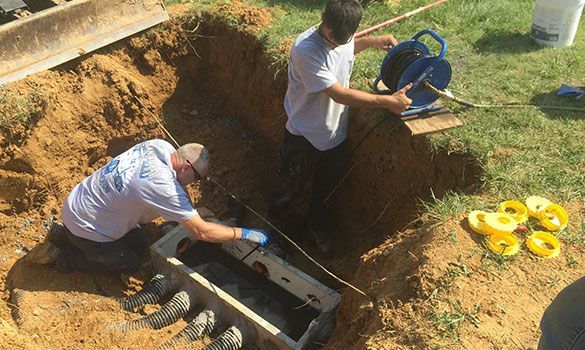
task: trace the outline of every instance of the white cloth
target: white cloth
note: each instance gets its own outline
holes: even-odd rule
[[[190,218],[198,213],[190,203],[188,195],[176,179],[176,173],[171,166],[171,155],[175,150],[173,146],[164,140],[150,140],[138,144],[118,156],[74,187],[62,209],[62,218],[65,225],[74,235],[97,242],[108,242],[120,239],[131,229],[142,223],[148,223],[161,216],[165,219],[180,222]]]
[[[288,118],[286,125],[287,130],[293,134],[303,136],[316,148],[322,151],[332,149],[344,141],[347,136],[348,114],[348,106],[337,103],[321,91],[330,87],[337,81],[344,87],[348,88],[354,60],[354,39],[348,43],[331,50],[316,28],[311,28],[298,36],[291,49],[288,71],[288,87],[284,103]]]

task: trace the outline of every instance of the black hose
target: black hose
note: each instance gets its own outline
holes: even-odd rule
[[[184,290],[174,295],[172,299],[161,307],[159,310],[142,318],[121,323],[120,326],[120,330],[124,332],[128,330],[135,330],[147,328],[158,329],[168,326],[176,322],[188,312],[191,304],[189,296]]]
[[[20,305],[24,297],[24,291],[18,288],[15,288],[11,290],[9,299],[11,311],[11,315],[16,325],[20,327],[23,323],[20,309]]]
[[[212,332],[214,327],[215,327],[216,321],[214,312],[210,310],[204,310],[184,328],[170,339],[158,347],[157,350],[168,350],[182,343],[190,343],[201,339]]]
[[[166,294],[169,284],[167,278],[163,275],[157,274],[150,280],[144,288],[137,293],[127,298],[122,299],[120,302],[122,309],[129,311],[133,311],[147,304],[154,304],[158,302],[162,296]]]
[[[403,74],[410,65],[415,61],[424,56],[423,51],[416,47],[405,47],[393,55],[387,63],[384,71],[382,75],[382,80],[391,93],[398,91],[398,84]]]
[[[211,343],[203,349],[206,350],[237,350],[241,348],[243,344],[243,338],[241,333],[237,327],[232,326]]]

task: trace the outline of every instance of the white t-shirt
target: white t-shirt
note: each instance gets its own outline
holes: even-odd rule
[[[97,242],[108,242],[120,239],[130,230],[141,223],[148,223],[159,217],[173,221],[185,221],[198,213],[190,203],[188,195],[176,179],[176,173],[171,166],[171,155],[175,150],[173,146],[164,140],[150,140],[138,144],[118,156],[74,187],[62,209],[62,218],[65,225],[74,235]]]
[[[298,36],[291,49],[288,71],[288,87],[284,103],[285,109],[289,118],[286,124],[287,130],[293,134],[303,136],[316,148],[322,151],[331,149],[339,145],[347,136],[348,114],[348,106],[337,103],[321,91],[330,87],[337,81],[344,87],[348,88],[354,60],[354,39],[348,43],[331,50],[316,28],[311,28]]]

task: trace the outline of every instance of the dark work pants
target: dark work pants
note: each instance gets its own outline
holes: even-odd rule
[[[540,350],[555,350],[560,349],[572,350],[585,349],[585,277],[582,277],[560,291],[549,306],[544,313],[540,324],[541,332],[538,348]]]
[[[285,129],[283,144],[280,152],[281,162],[278,181],[270,197],[268,208],[268,215],[272,223],[286,230],[299,221],[298,215],[303,210],[291,211],[292,204],[296,201],[308,182],[313,179],[308,214],[306,218],[310,229],[322,232],[328,224],[329,214],[328,205],[332,200],[325,201],[340,179],[342,175],[344,160],[345,141],[331,150],[321,151],[317,149],[307,140],[303,137],[294,135]]]
[[[73,235],[69,230],[65,228],[65,237],[64,244],[59,247],[61,251],[54,266],[59,270],[64,272],[76,270],[94,273],[114,275],[134,273],[139,270],[141,264],[139,256],[148,253],[148,241],[144,232],[139,228],[135,228],[131,230],[123,237],[118,240],[110,242],[96,242]]]

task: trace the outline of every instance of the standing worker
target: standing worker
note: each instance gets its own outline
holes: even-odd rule
[[[185,188],[188,184],[203,180],[207,175],[209,168],[208,150],[203,146],[195,143],[183,145],[177,150],[169,143],[163,140],[150,140],[138,144],[115,158],[74,187],[62,209],[63,226],[53,224],[44,242],[30,251],[24,259],[27,263],[55,264],[56,269],[65,272],[76,270],[107,274],[132,274],[140,268],[140,254],[147,251],[147,239],[138,224],[148,223],[159,217],[178,222],[197,239],[212,242],[220,242],[235,239],[245,239],[260,245],[268,244],[269,238],[263,230],[230,227],[206,221],[202,217],[213,215],[207,208],[194,209]]]
[[[377,95],[349,88],[349,82],[355,54],[367,48],[374,47],[387,50],[398,43],[392,35],[386,35],[353,39],[362,16],[362,7],[357,0],[329,0],[321,17],[322,21],[318,27],[313,27],[298,36],[291,49],[288,71],[288,87],[284,103],[288,119],[280,153],[281,159],[279,178],[269,200],[268,215],[272,222],[284,229],[296,219],[291,212],[291,206],[309,180],[313,178],[311,195],[307,220],[310,236],[321,254],[326,257],[332,254],[331,240],[326,230],[328,218],[326,198],[340,179],[343,168],[343,154],[348,125],[348,107],[388,108],[394,115],[405,111],[413,101],[405,95],[411,84],[391,95]]]

